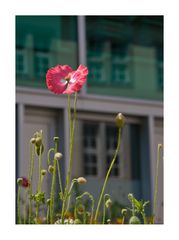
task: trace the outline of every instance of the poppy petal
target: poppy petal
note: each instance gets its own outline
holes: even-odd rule
[[[63,93],[64,94],[71,94],[75,92],[78,92],[82,87],[86,81],[87,76],[88,72],[88,68],[86,66],[82,65],[80,65],[77,70],[73,73],[71,77],[72,81],[70,82],[69,83],[66,89]]]
[[[73,72],[73,70],[70,66],[66,65],[58,65],[53,68],[51,68],[47,71],[46,78],[46,83],[49,90],[57,94],[61,94],[66,89],[66,85],[68,85],[63,81],[62,80],[71,72]]]

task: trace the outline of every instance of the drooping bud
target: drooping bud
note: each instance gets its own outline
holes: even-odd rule
[[[54,169],[55,168],[51,165],[49,165],[48,170],[49,173],[53,173]]]
[[[132,216],[129,221],[129,224],[141,224],[140,219],[136,216]]]
[[[110,224],[111,223],[111,219],[107,219],[107,224]]]
[[[128,198],[131,202],[132,201],[134,197],[132,193],[130,193],[128,194]]]
[[[42,169],[41,171],[41,175],[44,176],[46,175],[47,171],[48,170]]]
[[[35,147],[36,153],[38,156],[43,153],[44,149],[44,145],[42,144],[41,146],[37,146]]]
[[[124,127],[125,123],[125,118],[122,113],[118,113],[118,114],[115,119],[115,120],[117,127],[122,128]]]
[[[37,147],[40,147],[42,143],[42,138],[41,137],[37,137],[35,140],[35,143]]]
[[[36,139],[35,138],[31,138],[30,141],[33,145],[36,141]]]
[[[55,137],[53,138],[54,142],[55,142],[59,141],[59,137]]]
[[[122,209],[121,212],[122,215],[125,216],[126,216],[127,212],[127,209]]]
[[[112,202],[110,198],[105,202],[105,204],[106,208],[110,208],[112,206]]]
[[[79,177],[78,179],[77,177],[77,182],[80,184],[84,184],[88,181],[83,177]]]
[[[22,178],[18,178],[17,180],[17,184],[20,185],[22,185],[23,179]]]
[[[58,152],[54,154],[56,155],[53,157],[57,160],[63,159],[61,158],[63,157],[62,153]]]

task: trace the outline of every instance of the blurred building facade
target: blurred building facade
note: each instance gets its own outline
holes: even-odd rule
[[[85,188],[97,197],[100,193],[106,172],[114,153],[116,145],[116,131],[114,119],[118,112],[122,112],[126,117],[127,123],[122,133],[122,140],[120,152],[110,177],[106,192],[110,193],[113,199],[124,205],[127,201],[127,194],[132,191],[136,197],[140,199],[150,200],[152,209],[154,189],[157,149],[158,143],[163,143],[163,16],[157,16],[21,16],[16,16],[16,91],[17,167],[17,176],[27,175],[27,168],[29,160],[29,141],[35,131],[43,129],[45,148],[44,157],[47,153],[47,149],[52,146],[54,136],[60,136],[60,150],[64,156],[62,163],[64,178],[67,171],[69,155],[69,133],[67,99],[66,95],[56,95],[48,91],[45,80],[46,70],[58,64],[67,64],[76,69],[80,63],[88,66],[89,72],[87,83],[79,94],[77,106],[78,111],[74,149],[73,177],[83,176],[87,178],[88,182]],[[157,217],[159,223],[163,223],[163,163],[161,163],[159,178],[159,191]],[[46,189],[50,189],[49,180],[42,186]],[[43,163],[43,168],[47,167],[46,158]],[[34,181],[38,178],[37,172]]]

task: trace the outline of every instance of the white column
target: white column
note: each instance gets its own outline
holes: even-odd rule
[[[78,58],[79,64],[83,64],[85,65],[87,64],[86,53],[86,27],[85,16],[79,16],[77,17],[78,31],[78,52],[79,60]],[[85,84],[80,92],[81,95],[84,95],[86,92],[86,84]]]

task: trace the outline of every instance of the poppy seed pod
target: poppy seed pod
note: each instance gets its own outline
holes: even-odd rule
[[[122,113],[118,113],[118,114],[115,119],[115,120],[117,127],[122,128],[124,127],[125,123],[125,118]]]
[[[88,181],[83,177],[79,177],[77,180],[78,183],[80,184],[84,184]]]
[[[55,154],[54,159],[59,160],[63,157],[62,153],[58,152],[56,153]]]

